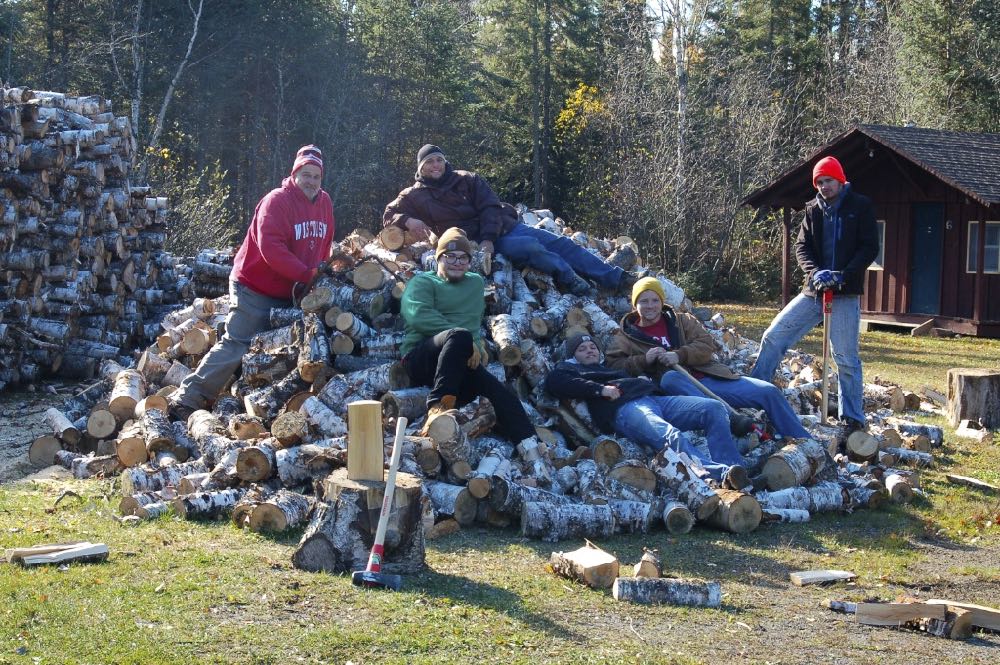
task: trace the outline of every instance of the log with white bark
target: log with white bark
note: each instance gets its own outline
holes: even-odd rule
[[[276,453],[280,446],[272,439],[262,441],[255,445],[245,447],[238,449],[235,468],[237,477],[246,482],[258,482],[274,476],[276,470]]]
[[[616,531],[620,533],[647,533],[653,524],[659,517],[658,512],[652,504],[644,502],[614,498],[609,498],[606,505],[611,509],[614,519]]]
[[[210,492],[201,492],[180,496],[173,500],[173,506],[176,513],[186,519],[202,519],[209,520],[227,516],[236,504],[247,490],[243,488],[234,488]]]
[[[619,577],[614,582],[612,594],[616,600],[645,604],[661,604],[685,606],[717,608],[721,606],[721,585],[717,582],[708,582],[701,580],[670,578],[634,578]]]
[[[734,490],[720,489],[715,491],[721,499],[718,508],[710,517],[708,522],[715,527],[734,533],[747,533],[756,529],[762,518],[762,511],[759,502],[753,496]]]
[[[489,495],[491,488],[491,480],[494,476],[509,480],[512,468],[510,459],[504,456],[498,451],[492,451],[482,456],[476,469],[469,478],[467,486],[471,495],[479,500],[485,498]]]
[[[250,393],[243,398],[247,413],[261,417],[267,421],[271,420],[277,415],[288,399],[297,393],[308,389],[308,382],[304,381],[297,370],[292,370],[289,374],[275,384],[262,387]]]
[[[172,487],[168,487],[161,490],[142,492],[132,495],[123,497],[119,503],[119,511],[123,516],[130,515],[135,515],[145,519],[147,518],[144,508],[149,505],[155,503],[169,502],[176,498],[178,494],[177,490]]]
[[[557,504],[529,501],[523,504],[521,512],[521,535],[530,538],[539,538],[551,542],[572,538],[597,538],[608,537],[614,533],[615,525],[614,514],[610,506],[574,503]]]
[[[636,459],[625,459],[614,465],[607,473],[608,477],[631,487],[647,492],[653,492],[656,488],[656,475],[646,464]]]
[[[265,435],[268,431],[260,417],[251,415],[244,413],[237,413],[228,419],[228,433],[234,438],[240,440],[248,440],[260,438]]]
[[[809,505],[809,509],[810,513],[842,510],[848,503],[849,499],[848,494],[845,490],[839,483],[826,481],[828,482],[821,482],[807,488],[810,500]]]
[[[493,340],[499,348],[498,358],[503,365],[508,367],[517,366],[521,360],[521,352],[520,345],[521,337],[518,331],[518,324],[510,314],[501,314],[487,318],[487,324]]]
[[[659,479],[691,510],[698,520],[707,520],[718,507],[720,498],[695,471],[695,462],[682,456],[668,448],[664,448],[651,463],[651,467]]]
[[[250,514],[248,526],[252,531],[257,532],[267,531],[277,533],[296,526],[306,521],[313,504],[313,499],[298,493],[285,489],[281,489],[256,505]]]
[[[146,394],[146,383],[141,374],[134,370],[126,369],[119,372],[115,379],[114,384],[109,400],[109,409],[119,422],[123,422],[134,415],[136,405]]]
[[[465,487],[442,482],[428,480],[424,482],[424,488],[436,513],[440,515],[447,515],[453,517],[461,526],[467,526],[473,523],[476,517],[478,501]]]
[[[934,459],[932,455],[933,454],[899,448],[887,447],[882,450],[894,456],[897,464],[902,464],[910,466],[921,467],[932,466]]]
[[[278,450],[275,454],[275,461],[277,468],[277,474],[283,485],[290,488],[324,478],[336,468],[347,466],[347,448],[346,437],[336,437],[309,444]]]
[[[300,412],[304,415],[307,422],[313,426],[325,437],[343,436],[347,434],[347,424],[341,415],[328,407],[315,396],[311,396],[305,400],[300,408]],[[272,434],[274,428],[272,423]]]
[[[367,564],[379,516],[378,507],[383,503],[384,483],[373,481],[348,481],[346,469],[339,469],[324,482],[325,501],[319,502],[292,558],[293,566],[305,570],[341,573],[364,569]],[[397,476],[384,544],[385,549],[381,564],[382,572],[393,574],[417,573],[424,568],[424,543],[420,479],[400,472]]]
[[[425,415],[427,410],[426,401],[430,391],[430,387],[420,386],[421,387],[405,388],[387,391],[381,398],[384,417],[388,418],[405,417],[411,422]]]
[[[307,382],[312,382],[329,369],[330,348],[324,325],[316,313],[305,313],[302,319],[299,352],[297,363],[297,368],[302,379]]]
[[[145,462],[150,458],[144,434],[140,422],[134,422],[123,427],[116,438],[115,445],[115,453],[123,465],[127,467],[133,467]]]
[[[69,448],[75,447],[81,440],[81,431],[59,410],[51,407],[46,409],[45,416],[46,421],[52,432],[56,436]]]
[[[511,479],[495,476],[491,477],[491,488],[489,499],[491,506],[497,511],[512,515],[520,515],[525,502],[543,502],[555,504],[569,504],[574,503],[573,499],[564,495],[556,494],[540,488],[526,486]]]
[[[279,447],[285,448],[297,445],[308,435],[308,423],[305,415],[298,411],[287,411],[275,418],[271,425],[270,432]],[[310,396],[307,400],[316,398]]]
[[[667,502],[662,511],[662,518],[668,533],[675,535],[680,535],[688,533],[695,523],[695,517],[687,507],[681,502],[672,500]]]
[[[804,484],[826,465],[826,461],[829,457],[825,446],[814,439],[800,439],[785,446],[765,462],[762,473],[770,490],[779,490]]]

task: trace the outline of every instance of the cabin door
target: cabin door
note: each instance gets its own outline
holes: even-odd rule
[[[912,251],[910,265],[910,300],[908,312],[921,314],[936,315],[940,313],[941,278],[943,243],[944,205],[939,203],[920,203],[913,205],[913,218]]]

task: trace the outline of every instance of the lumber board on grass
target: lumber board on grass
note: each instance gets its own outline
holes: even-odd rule
[[[975,478],[952,474],[946,474],[946,479],[953,484],[959,484],[979,489],[995,492],[1000,492],[1000,487]]]
[[[107,559],[109,552],[107,545],[102,543],[81,542],[71,544],[15,549],[8,553],[8,560],[13,563],[19,563],[25,566],[62,563],[74,561],[98,561]]]
[[[829,582],[853,580],[857,575],[849,571],[825,569],[823,570],[817,570],[797,571],[789,574],[791,582],[796,586],[804,586]]]
[[[857,603],[855,611],[856,622],[860,624],[878,626],[900,626],[906,623],[924,618],[945,620],[945,606],[922,603]]]

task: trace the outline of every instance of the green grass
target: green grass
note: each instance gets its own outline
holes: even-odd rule
[[[718,610],[634,606],[615,602],[607,591],[590,590],[546,572],[545,563],[553,549],[573,549],[580,543],[550,544],[522,539],[517,532],[474,527],[428,544],[426,573],[406,576],[401,593],[355,589],[347,577],[294,570],[289,560],[301,531],[271,538],[238,530],[229,523],[189,523],[170,516],[129,528],[117,520],[115,486],[109,481],[39,481],[0,485],[0,548],[85,539],[107,543],[112,553],[107,563],[25,569],[0,563],[0,665],[19,663],[405,663],[687,663],[732,660],[740,662],[912,662],[916,652],[922,661],[987,662],[987,635],[968,643],[935,640],[918,634],[860,627],[818,606],[823,597],[892,599],[904,592],[994,605],[1000,594],[1000,496],[948,483],[943,474],[950,471],[1000,483],[1000,437],[982,444],[958,439],[947,433],[940,464],[920,474],[925,495],[909,505],[847,514],[823,514],[806,524],[770,526],[739,536],[702,528],[676,538],[661,532],[619,536],[600,542],[630,569],[645,546],[659,548],[668,573],[722,581],[724,606]],[[903,387],[940,386],[938,373],[951,364],[981,365],[1000,356],[995,341],[918,339],[873,332],[862,339],[867,372],[896,371]],[[820,568],[848,569],[858,573],[857,585],[799,589],[788,585],[789,571]],[[723,306],[729,320],[745,331],[763,330],[774,309]],[[895,354],[910,348],[903,361],[884,361],[875,350],[881,345]],[[54,506],[63,489],[71,489],[82,498],[67,496]]]

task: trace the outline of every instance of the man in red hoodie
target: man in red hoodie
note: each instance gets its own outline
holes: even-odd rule
[[[319,267],[329,256],[335,228],[332,200],[321,188],[323,169],[322,153],[316,146],[308,145],[299,149],[289,177],[285,178],[280,187],[271,191],[257,205],[251,225],[236,256],[230,279],[231,307],[223,337],[204,357],[195,371],[186,377],[171,398],[170,411],[177,418],[186,420],[192,411],[203,408],[215,398],[240,364],[252,337],[269,326],[269,312],[272,307],[288,307],[294,295],[298,295],[316,274]]]

